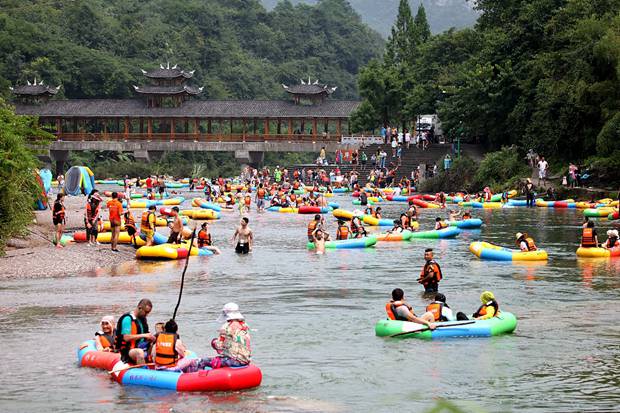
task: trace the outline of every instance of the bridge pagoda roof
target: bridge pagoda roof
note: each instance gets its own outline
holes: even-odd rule
[[[183,78],[188,79],[192,77],[194,73],[194,70],[187,72],[180,69],[176,64],[171,68],[169,62],[166,67],[160,63],[160,67],[156,69],[148,71],[142,70],[142,72],[146,77],[154,79],[170,79]]]
[[[33,84],[28,81],[26,85],[21,85],[13,87],[10,87],[10,89],[15,95],[22,96],[52,96],[57,94],[61,86],[53,87],[48,85],[44,85],[42,81],[37,82],[37,79],[35,78]]]
[[[286,92],[295,95],[304,95],[308,96],[313,95],[324,95],[326,96],[332,94],[338,87],[328,87],[327,85],[319,83],[318,79],[313,83],[309,77],[307,84],[303,79],[299,84],[288,86],[284,84],[282,85]]]
[[[319,105],[307,106],[288,101],[264,100],[233,100],[227,101],[205,100],[201,101],[197,100],[185,102],[182,107],[146,107],[142,101],[137,99],[76,99],[72,100],[52,100],[38,106],[21,104],[15,106],[17,114],[32,115],[43,117],[116,118],[134,117],[149,118],[304,118],[348,118],[361,102],[357,101],[328,100]]]

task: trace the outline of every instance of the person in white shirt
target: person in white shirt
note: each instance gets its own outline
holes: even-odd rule
[[[406,148],[409,149],[411,140],[411,134],[407,131],[404,136],[405,141],[406,145]]]
[[[539,180],[545,181],[546,180],[548,165],[547,161],[542,157],[541,156],[539,163],[538,161],[539,175]]]

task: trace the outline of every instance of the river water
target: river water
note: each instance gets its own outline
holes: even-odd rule
[[[186,394],[140,387],[123,387],[108,379],[105,372],[76,367],[76,347],[94,334],[101,316],[130,311],[141,297],[149,297],[155,305],[149,319],[150,324],[170,318],[176,302],[183,262],[148,263],[132,262],[110,269],[55,279],[2,280],[0,310],[0,364],[5,371],[0,380],[0,410],[5,412],[52,411],[128,412],[150,410],[158,412],[239,411],[266,412],[355,412],[424,411],[433,407],[439,399],[446,399],[469,411],[514,412],[620,411],[620,329],[616,323],[620,296],[620,260],[578,260],[575,255],[581,217],[578,211],[537,209],[473,210],[486,224],[480,231],[465,231],[456,240],[421,240],[408,243],[383,243],[372,249],[331,251],[320,257],[306,250],[305,227],[311,216],[251,212],[250,223],[257,237],[253,254],[236,257],[229,243],[238,215],[230,213],[211,227],[223,255],[210,258],[192,258],[187,274],[183,299],[177,319],[184,342],[201,355],[210,352],[210,341],[219,326],[214,322],[224,302],[237,301],[252,330],[255,362],[263,369],[263,386],[253,390],[232,393]],[[480,339],[455,339],[442,341],[390,340],[374,337],[374,323],[385,316],[383,308],[393,288],[401,287],[419,313],[427,303],[416,280],[423,262],[423,250],[433,246],[445,277],[440,286],[453,310],[471,313],[478,307],[480,291],[492,290],[503,308],[516,314],[520,322],[514,335]],[[516,231],[528,231],[551,255],[548,264],[518,264],[480,261],[468,251],[469,242],[480,239],[511,245]],[[430,228],[437,212],[422,210],[421,228]],[[403,204],[385,204],[384,211],[388,217],[396,217]],[[335,197],[346,208],[351,208],[349,197]],[[333,229],[336,220],[326,215]]]

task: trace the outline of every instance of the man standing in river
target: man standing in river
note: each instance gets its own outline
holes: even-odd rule
[[[434,259],[433,250],[429,248],[425,250],[424,258],[426,262],[421,272],[420,277],[417,281],[425,287],[425,293],[434,293],[438,292],[438,285],[442,278],[442,272],[438,264]]]
[[[248,225],[250,220],[246,217],[243,217],[233,236],[232,240],[233,244],[237,241],[235,248],[235,252],[239,254],[247,254],[252,251],[253,237],[252,231]]]

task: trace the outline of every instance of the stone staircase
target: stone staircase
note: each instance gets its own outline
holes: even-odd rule
[[[410,177],[412,171],[421,164],[433,165],[435,162],[441,170],[443,167],[443,159],[446,154],[451,153],[451,144],[432,144],[424,151],[412,145],[409,149],[403,148],[401,162],[396,174],[396,183],[404,176]],[[372,168],[372,164],[370,159],[372,153],[376,153],[382,147],[388,155],[386,159],[386,167],[390,168],[390,163],[396,165],[398,161],[396,157],[392,158],[392,148],[388,145],[381,145],[373,144],[359,150],[360,156],[363,151],[367,154],[368,160],[365,166],[360,165],[352,165],[348,163],[339,165],[342,174],[345,174],[355,169],[358,173],[360,184],[365,184],[369,173]],[[304,165],[294,165],[287,168],[291,171],[295,169],[308,168],[316,169],[316,165],[310,164]],[[329,172],[337,167],[334,163],[322,168]],[[333,160],[332,154],[330,159]]]

